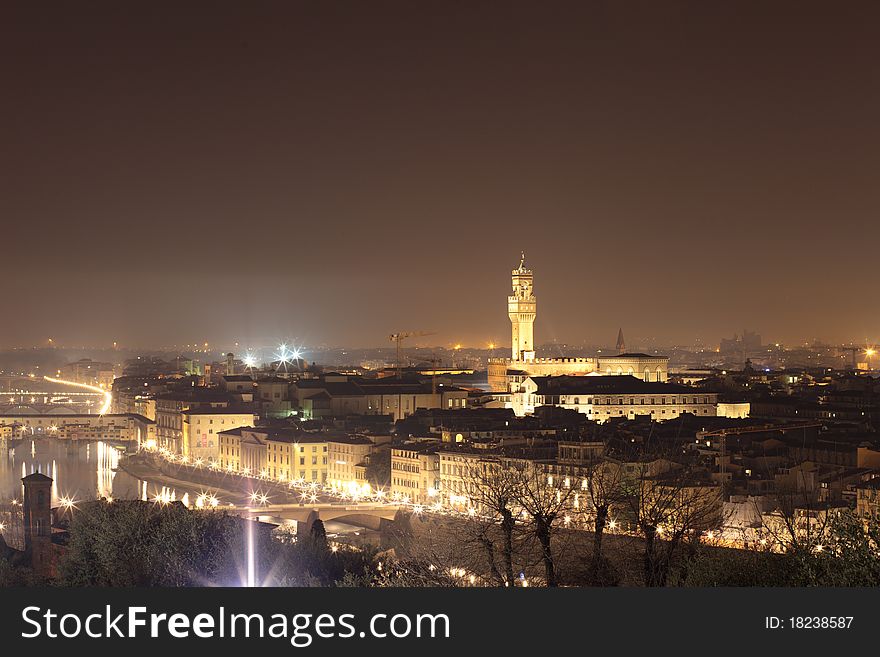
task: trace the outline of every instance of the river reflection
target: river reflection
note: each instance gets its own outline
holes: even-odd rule
[[[148,495],[155,494],[155,487],[116,468],[123,452],[106,442],[75,442],[44,438],[19,443],[13,450],[5,441],[0,441],[0,504],[13,499],[21,499],[22,491],[21,478],[35,472],[39,472],[53,478],[52,503],[55,507],[62,496],[84,501],[103,497],[121,499],[146,499]]]

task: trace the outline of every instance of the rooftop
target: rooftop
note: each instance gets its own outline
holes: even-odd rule
[[[226,391],[212,388],[196,387],[190,387],[175,391],[163,393],[156,396],[156,400],[180,401],[184,402],[191,401],[200,402],[225,401],[229,400],[230,396]]]
[[[297,390],[324,390],[332,397],[378,395],[432,394],[432,382],[397,381],[392,379],[368,380],[356,377],[352,377],[344,381],[320,379],[306,379],[295,382]],[[437,393],[460,391],[458,387],[440,384],[436,389]]]
[[[647,382],[631,375],[620,375],[616,376],[549,376],[529,377],[537,386],[536,394],[545,395],[578,394],[683,394],[687,393],[696,394],[708,394],[691,387],[679,384],[655,382]]]
[[[265,440],[274,442],[291,443],[324,443],[346,435],[346,434],[323,432],[309,432],[293,427],[248,427],[244,430],[250,432],[260,435]]]
[[[54,480],[52,478],[38,472],[35,472],[20,479],[24,482],[51,482]]]
[[[325,441],[336,443],[354,445],[372,445],[373,441],[366,437],[355,435],[356,436],[348,435],[346,436],[340,436],[329,438]]]
[[[190,416],[195,415],[199,416],[222,415],[253,415],[253,411],[247,408],[233,407],[198,407],[186,410],[181,413],[184,415]]]

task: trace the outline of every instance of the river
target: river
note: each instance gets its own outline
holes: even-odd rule
[[[0,441],[0,504],[7,503],[14,499],[22,500],[22,477],[37,471],[53,478],[52,505],[56,507],[63,496],[76,501],[86,501],[100,498],[129,499],[151,499],[158,494],[170,499],[177,499],[177,492],[161,485],[141,480],[117,468],[122,453],[121,449],[104,442],[71,441],[48,438],[39,438],[18,443],[13,450],[6,441]]]

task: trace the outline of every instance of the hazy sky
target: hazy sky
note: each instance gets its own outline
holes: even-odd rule
[[[505,297],[521,248],[535,271],[538,302],[537,342],[613,343],[620,325],[631,344],[714,342],[747,326],[774,340],[861,340],[880,336],[877,253],[880,249],[880,90],[876,3],[734,2],[487,2],[463,1],[81,2],[5,2],[0,13],[0,135],[3,294],[0,346],[37,343],[52,335],[61,344],[120,342],[145,346],[207,340],[258,345],[288,336],[309,344],[387,345],[387,333],[399,330],[437,331],[429,344],[510,342]]]

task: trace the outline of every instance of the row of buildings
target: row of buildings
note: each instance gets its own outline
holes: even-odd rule
[[[197,376],[178,379],[149,379],[122,377],[114,384],[114,407],[117,412],[137,414],[155,422],[155,440],[158,447],[192,458],[214,459],[218,457],[218,433],[232,428],[285,421],[300,423],[327,421],[349,417],[365,418],[363,423],[370,424],[371,417],[388,432],[393,422],[403,419],[422,408],[463,409],[483,394],[446,384],[418,379],[368,379],[358,376],[330,373],[325,375],[290,379],[274,376],[231,375],[222,377],[218,386],[205,386]]]
[[[486,484],[483,473],[514,468],[539,473],[539,477],[562,489],[581,486],[585,490],[598,475],[617,484],[610,515],[632,523],[635,506],[626,495],[656,493],[657,486],[703,505],[704,527],[729,545],[738,546],[811,539],[820,546],[841,512],[852,511],[870,524],[880,520],[880,441],[868,441],[817,423],[759,418],[748,419],[714,418],[710,422],[689,414],[677,421],[664,423],[624,418],[593,427],[597,432],[565,437],[562,431],[545,438],[496,440],[449,440],[424,438],[390,445],[390,491],[425,505],[441,500],[464,508],[478,504],[487,495],[479,489]],[[573,495],[571,511],[589,514],[594,492]],[[607,494],[612,485],[604,483]]]
[[[220,469],[283,481],[295,480],[325,484],[338,488],[369,489],[367,473],[370,456],[379,445],[390,442],[391,436],[369,438],[338,431],[307,431],[291,426],[257,427],[246,426],[219,432],[219,464]]]

